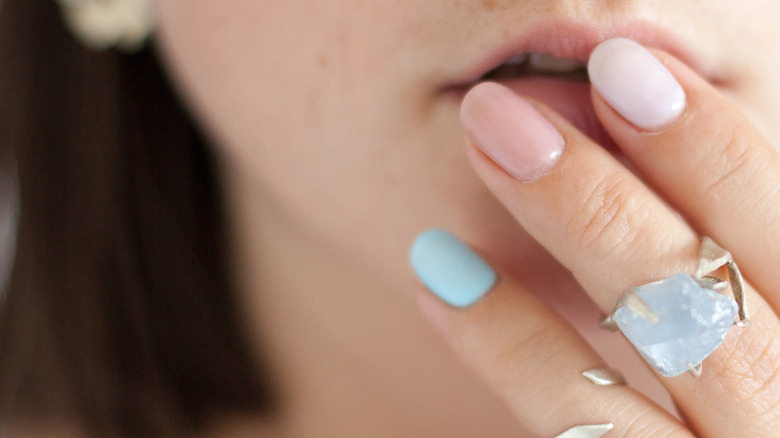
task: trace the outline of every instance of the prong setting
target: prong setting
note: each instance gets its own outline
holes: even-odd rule
[[[709,237],[703,237],[700,249],[699,262],[694,275],[678,274],[635,287],[618,301],[613,312],[601,318],[599,327],[612,331],[622,331],[651,365],[664,376],[671,377],[688,371],[693,377],[700,377],[702,368],[701,361],[714,351],[723,341],[729,326],[748,327],[750,323],[745,296],[742,276],[730,253],[716,244]],[[711,314],[713,319],[704,320],[696,317],[697,312],[702,315]],[[720,278],[717,272],[726,270],[727,279]],[[651,345],[667,345],[661,351]],[[733,299],[723,294],[729,288]],[[662,327],[654,328],[663,317]],[[699,343],[695,348],[685,347],[694,344]]]
[[[636,289],[631,290],[633,291],[624,296],[622,300],[622,306],[627,308],[644,319],[654,324],[658,322],[658,316],[642,298],[636,293]]]
[[[700,363],[696,365],[689,365],[689,371],[688,371],[693,377],[697,378],[701,377],[702,371],[702,364]]]
[[[611,423],[604,423],[606,424],[582,425],[573,427],[558,435],[554,438],[597,438],[602,436],[615,426]]]

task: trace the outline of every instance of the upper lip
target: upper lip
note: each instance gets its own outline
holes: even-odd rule
[[[678,58],[707,79],[715,83],[716,79],[700,60],[669,30],[648,22],[640,21],[625,23],[618,26],[596,27],[568,20],[545,20],[526,26],[495,50],[473,61],[452,80],[446,83],[444,89],[461,88],[472,85],[488,73],[514,56],[529,53],[543,53],[562,58],[586,62],[590,54],[599,43],[610,38],[619,37],[631,39],[641,44],[663,50]]]

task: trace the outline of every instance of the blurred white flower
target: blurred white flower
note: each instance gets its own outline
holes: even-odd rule
[[[57,0],[61,6],[64,19],[67,26],[76,37],[86,46],[98,50],[114,47],[124,51],[131,52],[137,50],[143,46],[146,39],[153,30],[155,25],[155,21],[153,0]]]

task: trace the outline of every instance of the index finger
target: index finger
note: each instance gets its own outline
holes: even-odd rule
[[[780,290],[777,283],[777,269],[780,259],[780,157],[744,115],[710,84],[682,63],[667,54],[657,51],[652,52],[671,74],[670,81],[661,77],[650,87],[643,87],[627,69],[645,68],[641,60],[630,63],[620,61],[622,57],[648,54],[638,44],[628,40],[616,39],[605,42],[594,51],[589,66],[593,86],[592,95],[596,113],[606,130],[646,180],[687,219],[694,228],[722,244],[740,261],[743,273],[777,311],[780,307]],[[646,92],[652,99],[649,103],[637,97]]]

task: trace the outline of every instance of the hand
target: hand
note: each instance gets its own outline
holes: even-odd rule
[[[467,153],[477,173],[522,226],[572,273],[604,314],[611,314],[618,300],[632,287],[681,272],[694,273],[701,237],[706,235],[731,252],[747,280],[746,294],[752,317],[751,327],[728,329],[724,343],[704,360],[702,376],[659,377],[674,399],[685,422],[680,421],[626,385],[598,386],[582,376],[582,371],[607,366],[572,327],[516,281],[496,272],[463,246],[440,231],[426,233],[413,245],[412,262],[425,285],[418,294],[423,310],[461,358],[501,395],[520,421],[540,436],[554,436],[576,425],[613,423],[609,437],[780,437],[780,305],[780,157],[741,113],[704,80],[671,56],[625,40],[610,40],[597,47],[589,62],[594,108],[603,126],[637,170],[639,177],[549,108],[537,102],[529,102],[499,84],[478,84],[465,98],[461,115],[469,137]]]

